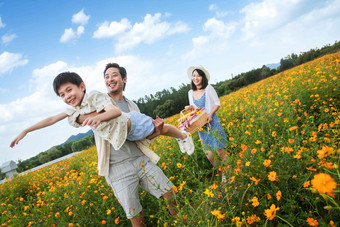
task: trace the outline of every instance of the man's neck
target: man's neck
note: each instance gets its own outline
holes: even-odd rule
[[[109,96],[113,99],[118,101],[122,101],[124,99],[123,94],[122,92],[118,93],[108,93]]]

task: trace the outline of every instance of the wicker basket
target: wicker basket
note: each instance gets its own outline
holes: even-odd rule
[[[187,132],[192,134],[193,133],[204,126],[204,125],[208,123],[207,120],[207,114],[205,110],[202,110],[200,114],[198,115],[193,119],[188,122],[187,123],[189,124],[185,124],[184,130]],[[180,119],[183,119],[185,110],[182,110],[180,113]],[[183,126],[184,123],[185,122],[181,122]]]

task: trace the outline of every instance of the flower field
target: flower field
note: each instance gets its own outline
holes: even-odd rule
[[[340,100],[340,53],[335,53],[283,72],[220,98],[222,104],[218,115],[229,139],[229,145],[226,149],[229,159],[221,168],[227,172],[227,183],[221,184],[221,177],[204,156],[197,133],[192,134],[197,149],[192,156],[183,155],[174,139],[167,137],[159,137],[150,145],[161,157],[158,165],[175,185],[178,214],[174,217],[169,214],[164,200],[157,200],[148,193],[140,190],[140,199],[144,209],[145,218],[148,226],[329,226],[340,226],[340,176],[339,169],[340,145]],[[23,176],[15,178],[0,186],[0,209],[2,226],[131,226],[123,211],[104,178],[97,175],[96,148],[91,147],[81,153],[68,159]],[[177,126],[179,114],[166,120],[166,122]]]

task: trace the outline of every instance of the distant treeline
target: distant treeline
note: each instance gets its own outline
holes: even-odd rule
[[[305,52],[303,52],[298,55],[294,53],[280,60],[280,66],[276,69],[271,69],[265,65],[260,68],[254,69],[245,73],[242,73],[230,79],[225,80],[212,85],[220,97],[221,96],[228,94],[241,88],[291,68],[302,64],[327,54],[336,52],[340,50],[340,42],[336,41],[333,45],[327,45],[320,49],[316,48]],[[171,116],[178,113],[183,109],[185,105],[188,105],[188,92],[190,88],[190,84],[182,84],[178,90],[172,87],[169,90],[165,89],[153,95],[147,95],[143,98],[139,98],[136,102],[142,113],[154,117],[158,116],[164,118]]]
[[[71,153],[85,149],[90,146],[95,145],[94,135],[90,135],[83,138],[79,140],[67,142],[61,145],[56,145],[58,146],[53,147],[47,151],[39,153],[39,154],[33,157],[23,161],[19,160],[17,164],[18,166],[17,172],[19,173],[35,167],[51,161],[64,156]]]

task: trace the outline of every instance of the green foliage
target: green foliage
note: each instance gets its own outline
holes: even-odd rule
[[[0,180],[4,179],[6,176],[6,174],[4,172],[3,174],[0,168]]]
[[[175,102],[172,100],[166,100],[166,102],[164,104],[160,105],[157,106],[153,113],[154,113],[155,116],[160,116],[158,117],[164,118],[171,115],[175,108]]]

